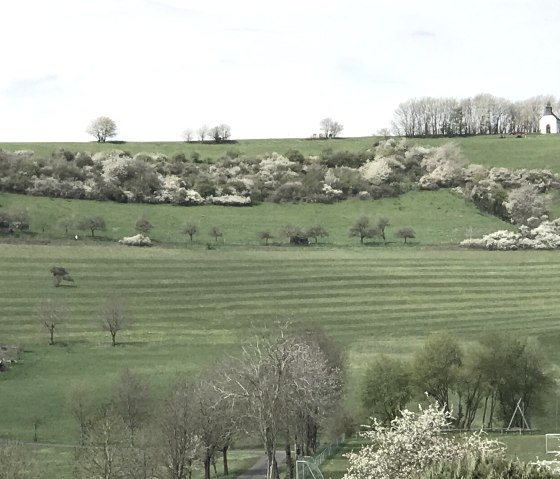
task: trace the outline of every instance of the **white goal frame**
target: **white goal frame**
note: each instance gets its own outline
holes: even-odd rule
[[[560,434],[545,434],[545,438],[546,454],[555,454],[560,455]]]

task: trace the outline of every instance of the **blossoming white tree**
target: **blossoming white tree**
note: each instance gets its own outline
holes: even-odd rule
[[[394,419],[388,427],[383,426],[377,419],[373,419],[373,427],[363,435],[372,442],[359,451],[348,454],[349,468],[343,479],[406,479],[417,476],[420,472],[433,465],[441,463],[447,463],[467,457],[479,458],[491,456],[502,457],[504,448],[500,442],[487,439],[476,433],[456,439],[442,432],[450,425],[451,413],[435,403],[424,409],[420,408],[419,413],[403,410],[400,417]]]

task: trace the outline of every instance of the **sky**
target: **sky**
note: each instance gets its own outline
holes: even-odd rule
[[[107,115],[117,123],[119,141],[180,141],[185,130],[226,123],[231,127],[233,139],[307,137],[319,132],[320,120],[329,117],[343,125],[342,136],[367,136],[391,125],[394,110],[403,101],[424,96],[466,98],[484,92],[515,101],[542,94],[560,95],[560,63],[556,49],[559,42],[560,8],[559,0],[276,0],[0,0],[0,142],[39,141],[91,141],[85,129],[94,118]]]

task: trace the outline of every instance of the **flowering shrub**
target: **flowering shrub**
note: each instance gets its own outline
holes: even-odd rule
[[[552,221],[544,220],[534,228],[525,225],[521,226],[517,232],[506,230],[497,231],[484,236],[479,239],[468,239],[461,242],[459,246],[469,248],[495,250],[507,250],[530,249],[547,250],[560,248],[560,219]],[[532,225],[536,223],[537,218],[531,218]]]
[[[208,203],[216,205],[229,206],[251,206],[251,198],[239,195],[223,195],[221,196],[212,196],[207,199]]]
[[[416,413],[406,410],[402,411],[400,417],[394,419],[389,427],[384,426],[375,418],[371,429],[362,435],[372,442],[364,447],[357,453],[353,452],[347,455],[350,465],[343,479],[409,479],[415,477],[432,465],[449,463],[461,458],[469,458],[502,457],[504,449],[503,445],[496,441],[487,439],[477,433],[457,438],[443,432],[450,427],[451,413],[436,405],[430,405],[429,407]]]
[[[128,246],[151,246],[152,244],[150,238],[140,233],[130,237],[125,237],[118,241],[121,244]]]

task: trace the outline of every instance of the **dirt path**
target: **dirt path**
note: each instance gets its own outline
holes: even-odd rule
[[[251,467],[237,477],[237,479],[259,479],[266,478],[267,472],[267,458],[261,450],[262,457]],[[285,461],[285,452],[277,452],[276,457],[277,461],[279,465]]]

